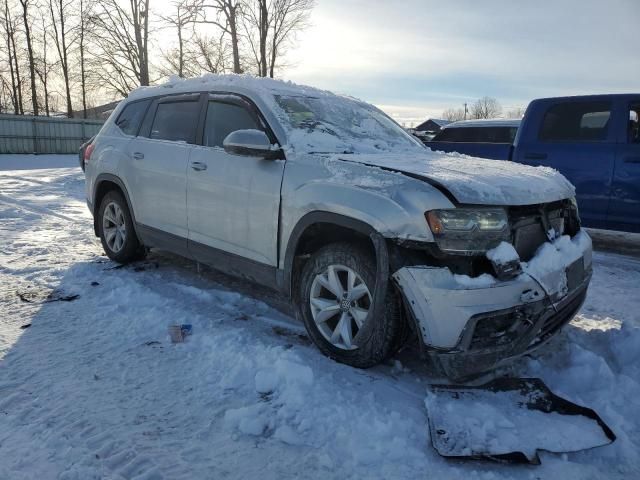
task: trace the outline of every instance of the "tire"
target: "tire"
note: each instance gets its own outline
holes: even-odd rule
[[[102,199],[98,213],[98,224],[99,234],[104,251],[111,260],[123,264],[139,259],[144,250],[139,241],[136,235],[131,215],[126,201],[120,192],[113,190],[107,193]]]
[[[381,362],[395,352],[402,326],[402,320],[399,299],[389,283],[384,302],[374,302],[374,292],[376,284],[376,262],[370,253],[362,247],[346,243],[334,243],[319,249],[303,266],[297,287],[296,310],[303,321],[310,337],[322,353],[339,362],[358,368],[368,368]],[[347,296],[338,301],[340,290],[334,286],[337,278],[343,291],[348,289]],[[349,282],[354,286],[349,291]]]

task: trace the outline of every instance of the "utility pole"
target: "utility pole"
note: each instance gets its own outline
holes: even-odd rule
[[[464,105],[464,120],[468,119],[467,118],[468,108],[467,109],[467,104],[466,102],[462,105]]]

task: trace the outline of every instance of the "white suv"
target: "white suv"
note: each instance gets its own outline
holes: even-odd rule
[[[411,332],[418,338],[424,354],[435,358],[450,376],[464,376],[492,368],[543,343],[571,319],[583,302],[591,274],[591,241],[581,229],[572,186],[554,170],[431,152],[375,107],[354,99],[278,81],[240,76],[208,76],[135,90],[113,113],[85,153],[87,201],[94,216],[94,227],[108,256],[118,262],[130,262],[152,247],[169,250],[281,291],[290,297],[312,340],[324,353],[337,360],[360,368],[375,365],[401,347]]]

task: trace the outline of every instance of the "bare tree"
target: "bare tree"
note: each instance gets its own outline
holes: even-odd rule
[[[188,27],[197,21],[200,11],[199,0],[180,0],[172,4],[175,8],[175,14],[161,17],[164,22],[176,29],[178,40],[178,48],[172,50],[165,54],[165,58],[174,69],[172,73],[177,72],[179,77],[185,77],[185,67],[186,47],[193,33],[188,36]]]
[[[451,122],[458,121],[465,119],[465,112],[463,108],[448,108],[442,112],[442,117],[443,119]]]
[[[507,110],[506,117],[509,118],[516,119],[520,119],[524,117],[525,111],[526,109],[523,107],[517,107],[508,111]]]
[[[47,38],[47,31],[49,26],[46,21],[46,17],[42,15],[42,31],[40,32],[39,39],[33,39],[38,40],[39,52],[35,59],[35,69],[39,79],[43,87],[43,100],[46,116],[50,116],[51,109],[50,108],[50,75],[53,69],[56,65],[51,63],[47,56],[48,49]]]
[[[272,4],[270,43],[269,77],[273,78],[277,60],[284,54],[284,50],[287,45],[297,33],[308,25],[309,16],[315,4],[315,0],[274,0]]]
[[[23,114],[22,94],[21,89],[22,88],[15,41],[16,31],[16,25],[11,13],[8,0],[4,0],[2,15],[2,33],[7,56],[6,59],[10,75],[11,85],[11,96],[14,114]]]
[[[78,19],[76,29],[77,36],[75,40],[77,44],[78,66],[80,70],[80,77],[81,99],[83,114],[83,118],[87,119],[87,58],[88,60],[87,49],[89,40],[93,32],[94,23],[92,19],[93,12],[95,8],[95,4],[93,0],[79,0],[78,9]]]
[[[229,37],[231,45],[233,64],[233,73],[242,73],[240,46],[240,35],[239,31],[240,19],[242,15],[243,0],[197,0],[198,8],[201,18],[198,23],[212,24],[218,27],[224,35]],[[213,17],[208,14],[211,11],[213,12]],[[222,39],[219,43],[222,45]]]
[[[28,9],[31,4],[31,0],[19,0],[22,7],[22,14],[23,24],[27,46],[28,59],[29,65],[30,78],[33,115],[38,115],[39,113],[36,86],[36,77],[34,57],[31,34],[29,13]]]
[[[245,0],[244,17],[244,23],[248,41],[255,59],[259,76],[269,76],[273,78],[277,64],[284,54],[287,44],[293,40],[298,32],[307,26],[310,13],[315,5],[315,0]]]
[[[62,71],[62,75],[65,89],[67,117],[73,117],[73,112],[71,95],[69,58],[70,54],[69,28],[68,23],[69,18],[68,10],[76,6],[67,1],[63,0],[48,0],[48,7],[51,19],[51,34],[58,56],[58,62]]]
[[[476,101],[471,107],[471,117],[477,119],[489,119],[499,117],[502,112],[502,108],[500,104],[496,99],[492,97],[484,96]]]
[[[235,57],[233,51],[229,52],[228,44],[218,41],[213,38],[200,35],[196,35],[194,39],[194,55],[192,56],[194,64],[196,64],[201,72],[212,73],[216,74],[223,73],[229,70],[230,63],[233,63],[235,73]],[[232,60],[229,60],[230,55]]]
[[[92,18],[96,28],[95,42],[98,49],[96,57],[105,72],[101,77],[108,89],[125,97],[134,87],[150,85],[149,68],[149,0],[128,0],[128,5],[123,6],[123,0],[101,0],[100,9],[95,12]]]

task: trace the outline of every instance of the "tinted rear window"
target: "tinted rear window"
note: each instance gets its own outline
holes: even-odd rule
[[[196,101],[176,101],[158,104],[154,119],[153,121],[149,138],[176,141],[183,141],[189,143],[195,143],[196,131],[199,112],[199,103]]]
[[[134,136],[137,135],[141,122],[145,114],[151,99],[149,99],[127,104],[118,117],[115,123],[125,134]]]
[[[570,102],[558,104],[549,108],[545,114],[539,134],[539,139],[543,141],[601,141],[607,138],[611,108],[611,102],[597,101],[599,102]]]
[[[517,131],[517,127],[499,126],[490,126],[486,127],[470,127],[448,128],[441,131],[432,141],[457,142],[486,143],[512,143]]]

